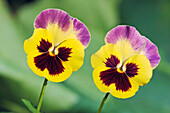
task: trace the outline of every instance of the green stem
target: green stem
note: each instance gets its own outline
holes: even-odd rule
[[[104,103],[105,105],[106,100],[109,95],[109,93],[106,93],[106,94],[101,103],[97,113],[101,113],[101,111],[103,107]]]
[[[48,80],[45,78],[41,91],[39,99],[36,113],[39,113],[41,106],[44,94],[47,84]]]

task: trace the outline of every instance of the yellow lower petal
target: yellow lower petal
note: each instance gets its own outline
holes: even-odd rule
[[[123,99],[128,98],[134,96],[137,91],[138,91],[139,87],[138,83],[133,80],[134,79],[128,78],[131,85],[131,89],[130,87],[127,91],[117,90],[115,84],[116,83],[111,84],[108,86],[104,84],[102,80],[100,80],[100,73],[103,71],[110,69],[109,67],[101,66],[97,67],[96,67],[93,72],[93,79],[95,84],[99,90],[105,93],[109,92],[110,93],[114,96],[118,98],[122,98]]]
[[[72,72],[72,67],[66,64],[65,62],[61,61],[62,65],[63,65],[64,69],[62,73],[57,74],[53,75],[55,74],[50,74],[48,69],[46,67],[43,71],[37,67],[34,61],[34,58],[40,55],[42,55],[42,53],[37,52],[33,51],[31,52],[27,55],[27,61],[29,66],[34,73],[42,77],[46,77],[49,81],[56,82],[61,82],[65,80],[71,76]],[[51,67],[53,67],[52,65]]]
[[[49,74],[48,70],[46,69],[43,71],[42,71],[38,68],[36,66],[34,61],[34,57],[41,55],[42,53],[35,51],[30,52],[27,56],[27,62],[32,71],[36,74],[42,77],[43,77],[47,74]]]
[[[129,98],[135,95],[136,92],[138,91],[139,87],[138,83],[133,80],[129,78],[130,83],[131,85],[131,89],[130,87],[128,91],[123,91],[123,92],[120,90],[116,90],[116,86],[114,84],[111,91],[110,92],[112,95],[118,98],[120,98],[124,99]]]
[[[61,73],[57,75],[54,75],[46,74],[45,77],[46,78],[50,81],[55,82],[62,82],[69,78],[71,76],[72,72],[72,67],[68,65],[64,62],[62,62],[64,69],[65,67],[64,72]]]
[[[96,67],[93,72],[93,78],[94,82],[98,89],[105,93],[110,92],[112,89],[113,85],[111,84],[110,86],[106,86],[103,82],[104,81],[100,80],[100,72],[104,71],[111,68],[103,66],[98,66],[100,67]]]

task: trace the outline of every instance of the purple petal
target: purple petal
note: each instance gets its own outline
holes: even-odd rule
[[[134,27],[126,25],[119,25],[108,32],[105,38],[105,42],[107,43],[111,43],[116,44],[118,40],[119,41],[121,39],[125,39],[129,40],[129,41],[131,44],[134,50],[138,51],[142,50],[145,45],[146,41],[144,40],[140,34]]]
[[[72,18],[73,22],[73,30],[76,31],[77,35],[77,37],[76,38],[85,46],[83,47],[87,47],[90,41],[90,34],[87,28],[82,22],[75,18]]]
[[[65,12],[59,9],[47,9],[43,11],[37,16],[37,17],[34,24],[35,28],[41,28],[46,29],[48,26],[48,24],[56,24],[57,22],[58,26],[62,29],[62,31],[68,35],[66,36],[69,36],[71,32],[70,33],[69,28],[72,29],[73,26],[73,33],[77,36],[73,37],[70,38],[76,38],[83,44],[85,48],[87,47],[90,41],[90,34],[87,28],[82,22],[77,19],[70,16]],[[66,31],[69,31],[69,33],[64,32]],[[63,37],[63,41],[64,39],[66,37]]]
[[[37,18],[35,20],[34,24],[35,28],[42,28],[46,29],[49,23],[50,24],[58,23],[58,25],[63,31],[67,31],[70,25],[70,23],[71,17],[65,12],[59,9],[47,9],[43,11],[37,16]]]
[[[144,52],[144,54],[149,60],[153,69],[156,68],[160,61],[160,57],[157,46],[150,41],[150,40],[145,37],[143,37],[146,41],[146,45],[142,52],[143,54]]]

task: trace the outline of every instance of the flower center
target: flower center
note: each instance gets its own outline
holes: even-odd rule
[[[124,73],[126,70],[124,66],[123,67],[122,63],[119,63],[116,67],[117,71],[120,73]]]
[[[122,68],[118,68],[117,71],[117,72],[122,73],[123,73],[125,72],[120,69]]]
[[[50,56],[54,56],[58,55],[58,52],[57,47],[51,47],[51,49],[50,47],[48,51]]]

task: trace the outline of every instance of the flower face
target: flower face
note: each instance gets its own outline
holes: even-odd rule
[[[35,28],[34,32],[32,37],[24,41],[24,49],[27,54],[27,61],[29,66],[36,74],[40,76],[45,77],[49,80],[55,82],[61,82],[65,80],[70,77],[72,71],[76,71],[82,66],[84,58],[84,49],[88,46],[90,39],[90,35],[85,25],[77,19],[75,18],[70,17],[67,13],[61,10],[57,9],[49,9],[42,11],[37,17],[34,24]]]
[[[114,96],[118,98],[128,98],[134,95],[138,90],[140,85],[141,86],[147,84],[150,80],[152,76],[152,70],[159,64],[160,58],[157,47],[148,39],[143,36],[141,36],[135,28],[130,26],[120,25],[122,26],[118,26],[110,31],[108,33],[105,38],[106,44],[107,45],[102,46],[96,53],[92,55],[91,60],[92,67],[94,68],[93,75],[94,82],[96,85],[101,91],[106,93],[109,92]]]

